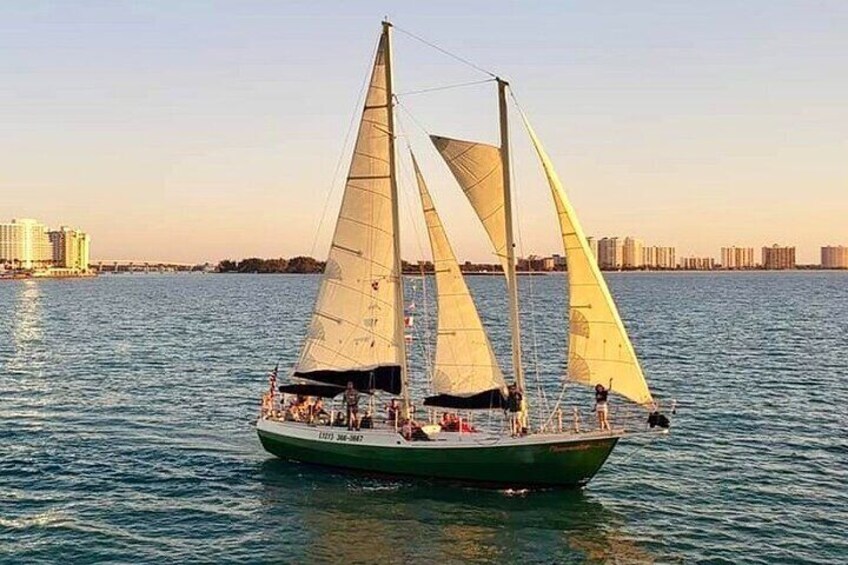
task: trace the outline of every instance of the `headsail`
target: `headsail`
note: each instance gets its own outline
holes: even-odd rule
[[[591,385],[600,384],[607,386],[612,378],[612,390],[640,404],[652,403],[652,397],[634,350],[610,293],[574,211],[550,160],[526,117],[522,114],[523,120],[544,169],[556,207],[565,251],[569,284],[569,336],[568,377],[572,380]]]
[[[404,349],[402,334],[402,294],[398,287],[401,283],[395,238],[394,200],[392,178],[392,112],[387,68],[389,34],[384,30],[379,43],[339,214],[323,278],[305,343],[295,370],[294,376],[319,382],[342,385],[351,380],[359,390],[382,389],[397,395],[401,392]]]
[[[506,272],[508,260],[502,165],[500,149],[492,145],[431,135],[431,140],[444,159],[481,221]]]
[[[433,376],[433,390],[436,396],[425,399],[425,405],[470,408],[487,408],[500,407],[505,393],[505,382],[494,353],[439,216],[434,206],[423,176],[413,155],[413,163],[432,250],[436,283],[438,315],[437,324],[437,338]]]

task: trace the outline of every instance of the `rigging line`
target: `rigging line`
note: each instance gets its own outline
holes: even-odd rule
[[[414,174],[407,167],[407,163],[402,159],[397,159],[402,176],[406,182],[404,187],[407,193],[408,199],[405,199],[406,208],[410,219],[419,253],[422,258],[427,256],[421,235],[415,221],[415,216],[412,209],[410,200],[415,200],[420,197],[412,187],[417,186],[417,180]],[[403,138],[409,152],[411,153],[411,147],[407,133],[402,120],[399,115],[396,115],[396,121],[400,135],[397,136]]]
[[[526,116],[522,107],[519,103],[514,90],[511,86],[508,90],[509,95],[522,118],[523,125],[524,125],[526,131]],[[558,409],[563,396],[561,394],[551,414]],[[544,401],[547,409],[550,409],[546,395],[545,396]],[[564,393],[568,381],[563,382],[563,388],[562,392]],[[535,325],[533,325],[534,340],[535,342]]]
[[[370,83],[372,73],[366,70],[364,78],[359,90],[351,116],[343,143],[335,167],[331,182],[327,189],[325,198],[318,224],[316,228],[310,252],[310,256],[314,256],[319,236],[326,218],[327,212],[335,187],[342,164],[347,151],[348,144],[358,116],[363,112],[359,109],[364,105],[364,96],[367,85]],[[367,69],[370,69],[376,56],[376,52],[379,47],[380,40],[378,39],[369,57]]]
[[[412,210],[411,200],[415,198],[415,194],[408,194],[415,191],[411,188],[417,180],[407,167],[407,163],[402,159],[397,159],[401,175],[405,182],[400,183],[407,193],[408,198],[404,199],[406,206],[406,211],[410,219],[420,257],[426,257],[422,236],[415,221],[415,216]],[[429,318],[429,312],[426,305],[426,278],[422,278],[422,292],[424,297],[425,319],[425,338],[421,346],[425,358],[424,367],[431,385],[432,385],[432,359],[430,347]],[[411,154],[411,147],[402,118],[396,113],[396,120],[399,137],[403,138],[408,149]],[[423,266],[419,264],[419,268],[423,277]],[[411,177],[413,182],[409,182]]]
[[[414,34],[409,31],[394,25],[393,28],[398,31],[440,52],[445,55],[454,59],[472,68],[493,78],[497,78],[497,75],[475,64],[468,60],[445,49]]]
[[[399,101],[397,101],[397,107],[403,110],[403,111],[411,120],[416,127],[417,127],[428,137],[430,136],[430,132],[428,128],[420,121],[414,116],[407,106]]]
[[[495,81],[496,80],[492,78],[480,80],[433,87],[414,90],[395,94],[396,97],[409,96],[446,90],[479,85]]]
[[[528,259],[528,280],[530,311],[530,325],[532,340],[535,382],[537,395],[541,400],[545,411],[549,411],[550,408],[547,397],[541,382],[540,364],[538,350],[538,339],[536,327],[534,280],[534,274],[532,270],[532,264]],[[520,253],[524,256],[525,252],[523,241],[521,214],[521,200],[518,196],[519,190],[519,185],[517,181],[517,171],[513,150],[509,154],[510,162],[510,171],[515,194],[514,203],[518,218],[517,225],[518,244]],[[514,147],[513,138],[513,132],[510,130],[510,145]]]

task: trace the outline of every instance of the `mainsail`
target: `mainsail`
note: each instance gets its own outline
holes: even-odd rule
[[[652,402],[652,397],[633,347],[579,222],[550,160],[526,117],[522,114],[523,121],[541,162],[553,196],[562,235],[566,259],[569,285],[569,332],[568,377],[574,381],[591,385],[601,384],[607,387],[612,379],[612,390],[639,404],[645,405]]]
[[[360,390],[381,389],[397,395],[402,391],[402,370],[405,355],[402,333],[402,292],[396,236],[396,211],[393,178],[393,151],[388,32],[384,31],[379,43],[339,214],[323,278],[305,343],[294,373],[295,377],[343,386],[350,380]]]
[[[413,154],[412,159],[433,255],[438,310],[435,361],[433,369],[433,391],[435,395],[426,399],[424,404],[459,408],[490,408],[502,406],[505,389],[505,382],[494,353],[439,216],[436,210],[417,162]]]

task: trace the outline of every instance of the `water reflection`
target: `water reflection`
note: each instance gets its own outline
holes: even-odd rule
[[[272,522],[266,530],[272,553],[282,558],[306,558],[310,560],[358,563],[379,561],[392,562],[527,562],[597,561],[652,562],[651,554],[624,535],[624,519],[584,491],[507,492],[455,487],[416,481],[376,479],[270,459],[260,464],[257,475],[262,485],[262,513]]]
[[[38,345],[43,339],[43,325],[41,303],[41,290],[39,285],[36,281],[26,280],[21,283],[14,309],[14,318],[12,332],[14,352],[7,367],[11,370],[24,370],[27,365],[38,357]]]

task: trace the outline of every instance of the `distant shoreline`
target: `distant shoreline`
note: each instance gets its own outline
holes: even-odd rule
[[[768,270],[764,269],[732,270],[717,269],[711,270],[690,270],[686,269],[664,270],[603,270],[602,274],[648,275],[663,274],[736,274],[743,275],[748,274],[789,273],[808,273],[815,272],[838,273],[848,273],[848,269],[802,268],[798,269]],[[274,275],[299,276],[308,275],[321,276],[323,272],[311,272],[307,273],[293,272],[249,272],[227,271],[225,272],[211,272],[207,274],[226,275]],[[568,271],[518,271],[517,276],[546,276],[567,275]],[[463,271],[463,276],[503,276],[503,272]],[[433,272],[404,271],[403,276],[410,276],[433,275]]]

